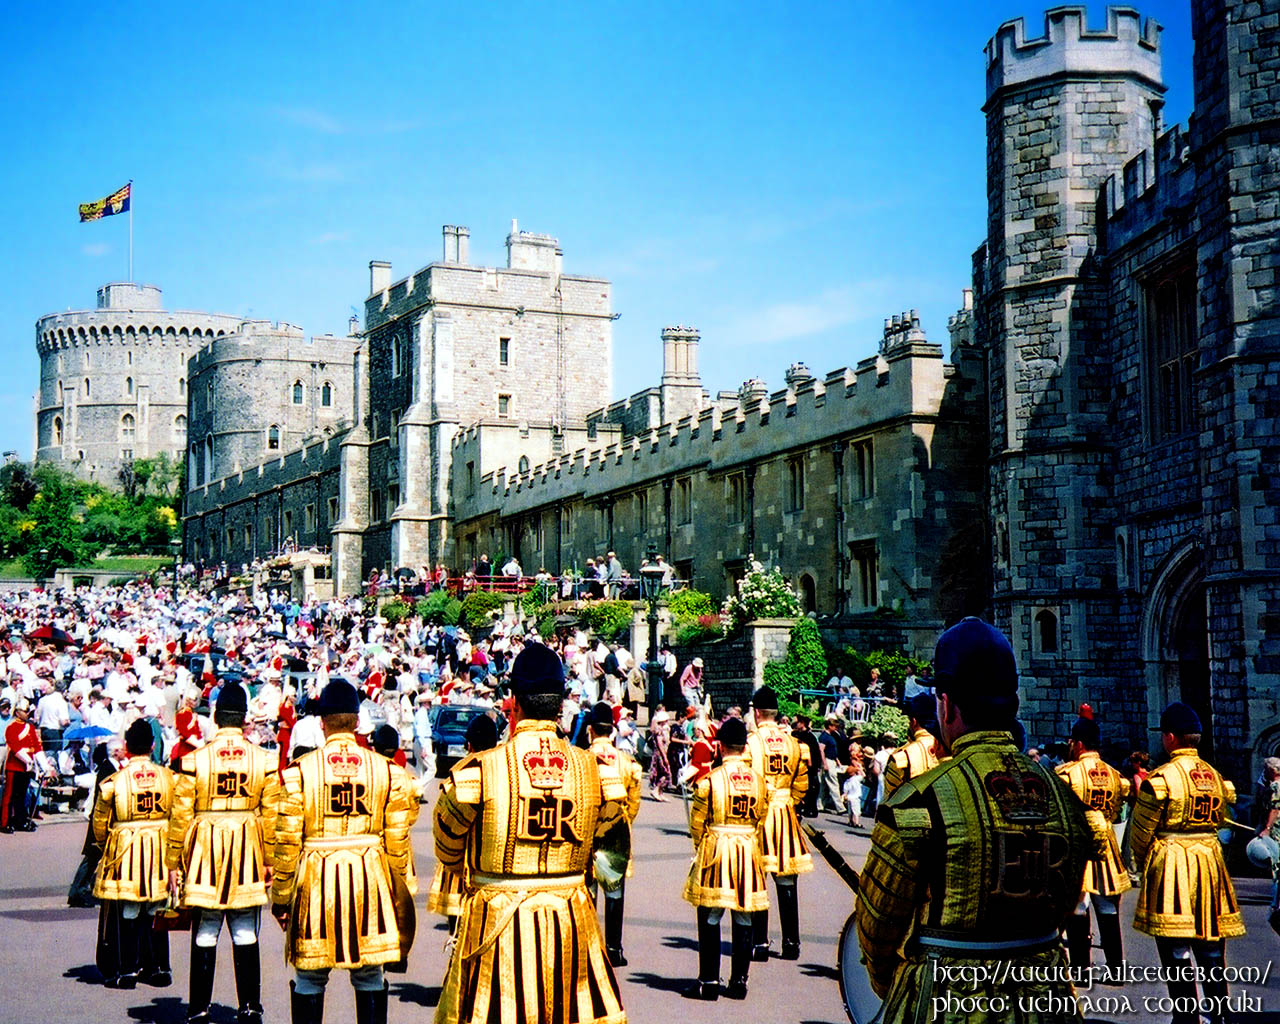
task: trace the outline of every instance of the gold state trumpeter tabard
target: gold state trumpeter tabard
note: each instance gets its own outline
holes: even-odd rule
[[[435,854],[449,870],[464,871],[473,890],[463,898],[455,945],[436,1016],[438,1024],[593,1024],[623,1024],[625,1018],[613,969],[605,954],[593,902],[584,882],[594,842],[622,815],[626,794],[618,780],[602,779],[594,757],[562,740],[555,731],[563,693],[563,667],[556,653],[539,644],[529,644],[517,656],[511,675],[515,699],[510,740],[452,772],[452,788],[443,791],[435,810]]]
[[[761,855],[764,870],[775,877],[782,937],[782,959],[799,959],[799,938],[797,876],[814,869],[807,842],[800,828],[797,810],[803,803],[811,781],[809,751],[776,722],[777,696],[769,686],[758,688],[751,700],[757,728],[747,736],[746,758],[765,778],[769,796],[769,811],[760,833]],[[768,910],[759,910],[754,917],[754,960],[768,960]]]
[[[733,915],[731,977],[727,994],[736,999],[745,997],[753,940],[752,913],[768,910],[767,882],[759,847],[759,833],[769,813],[769,796],[764,776],[743,756],[747,735],[743,721],[730,718],[723,723],[718,734],[724,753],[724,762],[696,785],[689,826],[695,851],[683,898],[698,908],[699,950],[699,976],[696,996],[713,1000],[719,995],[720,921],[725,909]]]

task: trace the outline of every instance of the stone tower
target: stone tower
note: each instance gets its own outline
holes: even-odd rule
[[[1130,156],[1151,145],[1159,122],[1163,91],[1158,25],[1127,8],[1110,8],[1105,30],[1090,30],[1083,6],[1049,10],[1042,38],[1027,38],[1021,19],[1003,24],[987,46],[988,233],[976,261],[978,335],[987,352],[990,391],[989,500],[994,537],[993,610],[996,624],[1008,633],[1019,659],[1031,735],[1053,735],[1096,678],[1109,677],[1105,651],[1089,649],[1111,615],[1113,529],[1108,487],[1112,458],[1108,424],[1111,359],[1106,285],[1098,256],[1099,190]]]
[[[675,422],[685,416],[698,414],[704,406],[703,390],[698,365],[699,332],[695,327],[669,326],[661,331],[664,350],[663,373],[661,380],[661,408],[663,422]]]
[[[1226,0],[1193,0],[1195,111],[1190,139],[1198,176],[1195,197],[1198,386],[1203,577],[1209,642],[1207,651],[1219,752],[1239,781],[1253,777],[1257,760],[1276,749],[1275,683],[1280,670],[1280,391],[1280,85],[1280,42],[1276,4]],[[1254,747],[1253,767],[1246,753]]]

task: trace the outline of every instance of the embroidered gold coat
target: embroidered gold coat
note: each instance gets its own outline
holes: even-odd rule
[[[437,858],[431,886],[427,898],[427,908],[430,912],[448,917],[455,917],[460,914],[462,895],[466,891],[465,870],[454,870],[448,868]],[[455,772],[474,761],[475,754],[469,754],[453,766]],[[440,793],[442,797],[446,791],[453,790],[452,774],[441,782]]]
[[[289,929],[285,945],[286,960],[298,969],[349,968],[395,962],[401,957],[393,874],[405,885],[409,859],[410,795],[403,784],[407,776],[391,772],[394,766],[379,754],[361,747],[350,732],[328,736],[324,746],[301,757],[283,772],[276,827],[272,903],[290,905]]]
[[[1103,760],[1097,751],[1084,751],[1080,759],[1058,765],[1054,771],[1075,793],[1086,807],[1086,817],[1095,838],[1095,850],[1086,864],[1084,879],[1084,891],[1107,896],[1118,895],[1131,888],[1132,884],[1123,862],[1113,826],[1130,791],[1130,782]]]
[[[768,909],[767,879],[759,849],[759,832],[771,809],[765,778],[743,756],[727,755],[723,763],[697,784],[691,808],[689,827],[696,851],[682,897],[695,906],[751,912]]]
[[[601,776],[595,757],[559,738],[553,721],[522,720],[506,743],[455,767],[436,804],[434,837],[437,858],[450,871],[465,871],[471,890],[462,899],[455,947],[436,1014],[438,1024],[622,1024],[626,1020],[613,970],[605,954],[594,905],[584,882],[594,842],[623,812],[627,794],[618,779]]]
[[[748,735],[746,758],[751,765],[764,775],[769,795],[769,811],[760,833],[762,864],[767,874],[793,875],[810,871],[813,867],[806,840],[800,828],[796,808],[802,804],[810,784],[810,756],[808,750],[773,720],[759,722],[756,730]]]
[[[877,811],[871,848],[861,873],[856,915],[858,937],[873,989],[885,997],[883,1024],[910,1024],[921,1019],[950,1024],[993,1022],[1059,1024],[1082,1019],[1074,1004],[1058,930],[1079,900],[1084,864],[1094,844],[1082,807],[1069,789],[1019,751],[1008,732],[978,731],[955,739],[952,758],[923,776],[906,781]],[[1005,963],[1017,971],[979,981],[971,971],[974,960]],[[938,942],[931,950],[921,943]]]
[[[1156,937],[1212,940],[1243,935],[1246,931],[1216,833],[1222,824],[1227,806],[1235,803],[1236,793],[1232,782],[1225,780],[1190,747],[1173,750],[1171,761],[1154,770],[1139,788],[1130,835],[1134,861],[1142,870],[1134,927]]]
[[[182,905],[210,909],[243,909],[267,903],[265,867],[270,863],[278,782],[275,758],[246,739],[239,728],[219,728],[210,742],[183,757],[176,772],[173,814],[169,825],[167,859],[169,868],[184,871]]]
[[[920,776],[937,765],[940,761],[937,742],[928,729],[918,728],[913,734],[910,741],[892,752],[884,767],[884,792],[886,800],[904,781]]]
[[[96,843],[104,846],[92,894],[99,899],[146,903],[161,902],[166,899],[167,875],[164,858],[164,844],[173,795],[173,780],[168,768],[153,763],[148,756],[133,756],[122,767],[99,785],[92,815],[92,827]]]
[[[626,804],[623,812],[628,828],[633,824],[638,814],[642,798],[642,769],[631,755],[616,748],[607,736],[593,739],[589,749],[596,759],[602,777],[613,776],[620,782],[626,792]],[[626,876],[630,878],[633,874],[634,850],[627,864]]]

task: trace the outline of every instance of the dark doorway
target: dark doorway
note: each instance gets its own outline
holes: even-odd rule
[[[805,573],[800,578],[802,611],[807,614],[816,610],[816,582],[811,574]]]
[[[1205,606],[1206,596],[1203,585],[1196,585],[1190,590],[1178,611],[1169,645],[1177,653],[1180,699],[1194,709],[1201,719],[1203,730],[1200,750],[1204,757],[1212,761],[1214,754],[1207,623]]]

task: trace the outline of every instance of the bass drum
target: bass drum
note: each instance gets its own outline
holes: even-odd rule
[[[839,938],[837,957],[837,967],[840,992],[846,1012],[853,1024],[878,1024],[883,1007],[882,1000],[875,993],[871,986],[869,976],[861,959],[861,951],[857,936],[855,915],[851,914],[845,923]]]

